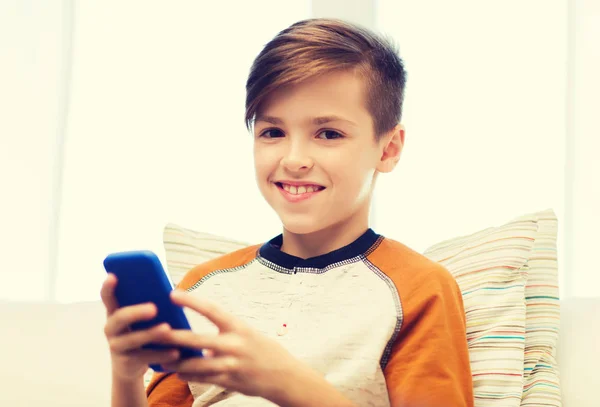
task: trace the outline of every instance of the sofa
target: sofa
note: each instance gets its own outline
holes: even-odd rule
[[[82,406],[95,407],[106,407],[110,405],[110,364],[109,355],[103,332],[105,312],[100,301],[67,304],[0,302],[0,319],[3,323],[2,346],[0,352],[3,367],[0,371],[0,406],[15,407],[35,406],[54,407]],[[600,362],[600,298],[572,298],[561,301],[561,330],[558,349],[558,358],[561,374],[562,399],[564,407],[600,407],[600,375],[596,372]]]
[[[497,326],[476,326],[473,332],[485,331],[492,338],[508,323],[513,331],[520,326],[523,333],[503,344],[496,341],[492,345],[496,354],[498,346],[506,346],[514,357],[520,354],[521,362],[513,372],[526,372],[505,382],[510,394],[518,393],[515,401],[480,397],[491,388],[498,393],[504,391],[497,376],[492,378],[492,387],[478,376],[492,375],[503,362],[501,358],[477,360],[476,366],[488,364],[488,371],[474,377],[478,406],[528,405],[542,405],[539,401],[548,396],[549,404],[570,407],[600,407],[600,375],[595,374],[595,367],[600,366],[600,298],[574,298],[558,299],[558,284],[555,246],[556,240],[556,219],[550,210],[517,218],[503,226],[491,228],[434,245],[424,253],[443,264],[453,273],[462,289],[467,313],[472,306],[488,308],[494,315],[486,314],[485,321],[498,317]],[[0,302],[0,318],[4,323],[0,359],[5,367],[0,373],[0,406],[110,406],[110,359],[103,331],[105,313],[102,303],[98,301],[63,304],[39,302]],[[163,236],[169,275],[174,285],[188,269],[210,258],[243,247],[245,243],[189,230],[173,225],[166,225]],[[470,321],[467,315],[467,327],[470,347],[475,340],[479,351],[471,359],[478,357],[486,338],[468,333],[478,321]],[[473,272],[479,273],[478,286],[469,286]],[[499,305],[498,309],[510,308],[515,314],[505,314],[494,310]],[[525,311],[529,307],[536,309],[531,315]],[[470,275],[470,280],[463,280],[462,274]],[[495,295],[486,297],[488,291],[493,291]],[[499,290],[503,284],[511,289]],[[482,298],[471,298],[476,292]],[[545,387],[552,388],[546,396]],[[497,301],[514,301],[511,304]]]

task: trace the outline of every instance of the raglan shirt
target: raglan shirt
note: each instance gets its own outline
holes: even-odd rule
[[[465,316],[461,294],[455,280],[445,268],[400,243],[381,236],[370,229],[350,245],[314,258],[303,259],[281,252],[281,235],[261,246],[251,246],[202,264],[189,271],[178,286],[193,295],[213,301],[263,334],[276,340],[294,356],[318,372],[339,391],[358,406],[460,407],[473,405],[473,390],[466,335]],[[175,374],[155,373],[146,391],[150,407],[183,406],[275,406],[270,401],[257,397],[251,397],[210,384],[181,381]],[[185,311],[194,332],[216,334],[218,329],[204,317],[190,310]],[[280,331],[284,323],[288,329]]]

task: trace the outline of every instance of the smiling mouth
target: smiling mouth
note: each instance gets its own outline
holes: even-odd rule
[[[301,195],[320,191],[325,189],[325,187],[318,185],[309,184],[303,185],[291,185],[279,182],[276,182],[275,185],[279,188],[293,195]]]

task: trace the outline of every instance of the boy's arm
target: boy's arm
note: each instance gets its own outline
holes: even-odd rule
[[[466,321],[461,294],[456,282],[446,270],[431,273],[422,285],[403,298],[401,294],[403,313],[403,324],[384,372],[392,406],[406,406],[435,407],[439,406],[472,407],[474,403],[472,380],[466,335]]]
[[[113,377],[112,382],[112,407],[148,407],[143,385],[143,381],[125,382],[119,380]]]

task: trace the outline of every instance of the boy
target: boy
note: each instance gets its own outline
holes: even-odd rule
[[[283,233],[265,244],[249,247],[195,267],[185,277],[172,297],[175,303],[185,307],[194,331],[176,331],[162,325],[142,332],[129,332],[127,327],[135,321],[151,318],[157,310],[149,304],[118,309],[112,293],[117,280],[110,274],[101,291],[108,313],[105,331],[110,345],[113,368],[113,406],[387,406],[473,406],[473,396],[462,298],[456,282],[445,269],[399,243],[376,234],[367,224],[371,197],[378,174],[392,171],[399,159],[404,143],[404,130],[400,122],[406,75],[401,60],[387,42],[358,27],[336,20],[315,19],[298,22],[277,35],[256,58],[247,81],[246,122],[253,132],[256,179],[261,193],[282,220]],[[180,361],[175,350],[155,352],[139,349],[149,341],[205,349],[208,356]],[[149,363],[162,364],[170,373],[155,374],[145,393],[141,379]]]

